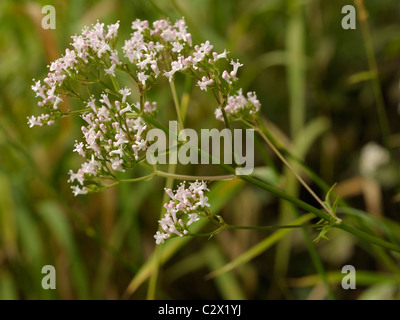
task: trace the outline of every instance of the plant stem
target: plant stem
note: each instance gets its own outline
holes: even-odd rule
[[[151,276],[147,293],[147,299],[152,301],[155,297],[155,294],[158,276],[160,263],[161,251],[158,245],[155,250],[155,262],[154,260],[155,266],[154,271]],[[174,82],[170,80],[170,86],[178,119],[179,127],[179,131],[184,129],[184,126],[180,110],[179,100],[178,99]],[[167,177],[165,185],[165,189],[172,188],[174,181],[176,168],[176,164],[169,164],[167,173],[161,173],[156,170],[155,169],[154,173],[162,174]],[[163,204],[167,201],[168,195],[164,192],[162,205]],[[163,215],[164,209],[163,205],[161,206],[160,213],[160,220]]]
[[[241,167],[241,165],[238,165],[236,161],[236,156],[234,142],[234,134],[232,128],[231,128],[229,120],[225,110],[226,101],[226,97],[224,95],[222,105],[220,105],[220,108],[223,115],[224,121],[226,128],[230,131],[231,135],[231,142],[230,140],[232,153],[233,162],[236,166]]]
[[[75,110],[65,113],[64,112],[62,116],[64,117],[68,116],[72,114],[83,113],[91,110],[91,108],[82,108],[84,109]]]
[[[171,91],[173,98],[176,111],[179,125],[179,129],[178,132],[184,129],[184,127],[180,109],[180,106],[175,86],[174,81],[170,81],[169,83],[170,85]]]
[[[156,169],[155,174],[162,177],[171,178],[179,180],[211,180],[209,181],[216,180],[230,180],[236,178],[236,175],[231,174],[231,175],[211,176],[198,176],[184,175],[169,173],[157,170]]]
[[[142,177],[129,179],[121,179],[117,181],[117,183],[120,182],[135,182],[149,179],[155,176],[156,174],[157,173],[153,173]]]
[[[111,80],[115,90],[118,92],[119,92],[119,87],[118,83],[115,78],[116,77],[110,76]]]
[[[140,106],[140,110],[142,114],[144,111],[144,96],[142,86],[139,85],[139,94]]]
[[[324,225],[318,224],[307,224],[303,225],[290,225],[270,226],[240,226],[230,225],[226,225],[225,228],[229,229],[248,230],[259,230],[264,231],[281,229],[296,228],[320,228]]]

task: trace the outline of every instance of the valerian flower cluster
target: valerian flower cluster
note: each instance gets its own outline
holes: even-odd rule
[[[72,36],[71,47],[65,50],[64,55],[49,65],[47,76],[42,80],[35,80],[32,89],[39,99],[38,106],[44,111],[41,115],[28,117],[29,127],[51,125],[55,120],[68,115],[79,114],[84,123],[81,128],[82,138],[76,141],[74,151],[85,159],[78,171],[69,171],[71,187],[75,196],[102,190],[106,185],[104,181],[118,181],[118,172],[124,172],[135,167],[138,163],[145,160],[145,152],[152,143],[146,140],[146,132],[154,126],[150,119],[156,117],[157,102],[147,100],[147,93],[162,77],[172,82],[178,72],[196,79],[196,85],[200,90],[213,92],[218,104],[215,113],[217,119],[223,121],[224,117],[245,118],[253,117],[259,112],[260,104],[255,94],[251,92],[243,95],[241,88],[235,94],[231,94],[238,81],[238,69],[243,66],[238,60],[228,59],[229,52],[225,50],[220,53],[213,50],[213,46],[209,41],[193,46],[192,34],[188,33],[184,18],[172,23],[168,20],[158,20],[151,24],[147,21],[137,19],[132,24],[132,33],[130,38],[124,41],[122,48],[118,49],[117,44],[119,22],[106,26],[102,23],[98,22],[90,27],[85,27],[80,35]],[[173,234],[180,236],[187,234],[189,225],[198,220],[198,213],[208,207],[207,199],[203,193],[208,190],[205,182],[191,184],[187,190],[182,184],[174,195],[171,190],[166,190],[172,199],[166,206],[167,210],[166,217],[159,222],[164,233],[157,233],[156,240],[159,244]],[[119,77],[123,72],[132,79],[139,97],[131,92],[131,87],[120,88]],[[79,110],[63,110],[63,102],[67,96],[80,100],[81,106]],[[179,218],[183,214],[187,219]]]
[[[165,209],[167,210],[164,217],[158,222],[163,232],[158,231],[154,237],[157,244],[164,243],[165,239],[169,238],[173,235],[181,237],[189,234],[189,226],[200,219],[198,214],[205,213],[207,216],[207,208],[211,206],[208,202],[208,198],[204,194],[205,191],[209,191],[207,185],[204,181],[200,182],[196,181],[197,182],[190,183],[187,189],[184,181],[175,192],[170,189],[166,189],[165,192],[170,196],[171,200],[167,203],[164,204]]]

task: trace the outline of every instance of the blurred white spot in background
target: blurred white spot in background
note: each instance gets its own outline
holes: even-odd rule
[[[375,174],[379,167],[389,163],[390,159],[390,155],[387,149],[374,142],[369,142],[363,147],[361,151],[359,167],[361,175],[372,178]]]

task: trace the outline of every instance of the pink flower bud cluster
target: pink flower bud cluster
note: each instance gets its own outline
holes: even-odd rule
[[[247,116],[253,117],[260,111],[261,105],[255,93],[256,92],[248,92],[246,97],[242,94],[242,89],[239,89],[236,95],[228,96],[227,102],[224,108],[225,112],[228,117],[249,117]],[[215,112],[216,119],[221,121],[225,121],[223,115],[221,108],[217,108]]]
[[[122,96],[121,100],[110,101],[109,96],[103,92],[98,104],[94,98],[87,102],[87,106],[90,112],[83,114],[82,117],[86,124],[80,128],[84,138],[84,142],[76,142],[74,151],[86,159],[79,170],[76,173],[70,170],[70,183],[78,182],[78,185],[72,186],[73,191],[75,195],[87,193],[88,189],[85,185],[86,181],[89,183],[95,181],[97,177],[106,177],[117,172],[125,172],[125,169],[133,166],[139,158],[146,151],[148,146],[145,138],[147,126],[145,122],[132,108],[134,106],[125,101],[130,92],[127,88],[119,90]],[[123,117],[127,113],[134,115],[136,117]],[[147,101],[145,105],[152,105]]]
[[[75,76],[84,71],[83,65],[96,61],[106,55],[110,57],[111,65],[121,64],[117,55],[117,51],[112,49],[112,44],[117,36],[117,32],[119,27],[119,22],[109,25],[106,30],[103,23],[97,22],[92,28],[84,28],[81,35],[72,36],[73,41],[71,44],[74,49],[67,48],[64,55],[60,58],[54,61],[48,66],[49,72],[43,82],[34,80],[34,84],[31,88],[41,100],[38,102],[38,106],[47,108],[47,112],[37,117],[33,116],[28,118],[28,123],[31,128],[36,125],[41,126],[44,124],[50,125],[54,123],[54,120],[62,114],[59,108],[59,103],[63,101],[61,95],[66,93],[68,85],[66,82],[70,77]]]
[[[173,191],[170,188],[165,190],[171,199],[169,202],[164,204],[164,206],[167,210],[164,217],[159,222],[162,231],[157,231],[154,236],[157,244],[165,243],[163,242],[172,236],[177,236],[182,237],[189,234],[189,227],[200,219],[200,214],[205,212],[210,205],[207,197],[203,194],[210,189],[208,189],[205,181],[189,183],[189,188],[186,188],[186,182],[181,183],[177,190]]]

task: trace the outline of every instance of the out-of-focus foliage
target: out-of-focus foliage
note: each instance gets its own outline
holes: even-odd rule
[[[158,178],[136,184],[119,185],[100,194],[74,198],[67,182],[69,169],[78,167],[80,160],[72,151],[81,123],[66,117],[51,127],[29,129],[26,118],[38,111],[31,87],[33,78],[44,78],[49,62],[59,57],[69,44],[71,36],[98,20],[108,23],[120,22],[120,39],[128,38],[132,21],[138,18],[151,21],[162,18],[176,19],[184,16],[196,44],[209,40],[220,53],[225,48],[245,65],[239,73],[242,89],[256,91],[271,130],[328,185],[338,183],[335,192],[359,211],[346,212],[379,235],[388,234],[398,243],[400,234],[399,181],[396,169],[399,165],[400,45],[399,2],[395,0],[365,1],[390,130],[391,161],[380,175],[367,178],[360,176],[359,161],[362,148],[371,141],[383,144],[371,82],[367,75],[368,63],[359,21],[356,30],[343,30],[341,8],[350,1],[294,0],[130,0],[93,0],[49,1],[56,9],[56,30],[41,29],[42,7],[48,1],[23,1],[1,0],[0,8],[0,299],[95,299],[145,298],[152,264],[145,265],[155,248],[154,237],[163,197],[164,179]],[[399,257],[381,249],[375,249],[340,230],[333,230],[328,233],[329,240],[311,244],[315,251],[310,250],[307,241],[316,237],[315,232],[290,231],[267,241],[265,247],[250,261],[218,277],[206,279],[208,273],[218,269],[270,235],[263,231],[239,231],[229,230],[211,238],[192,238],[179,244],[177,238],[165,251],[165,264],[161,266],[156,291],[156,298],[177,299],[191,298],[256,299],[276,298],[315,299],[328,297],[321,279],[325,271],[332,290],[331,296],[340,299],[372,298],[399,299]],[[238,182],[211,184],[210,201],[231,225],[274,225],[293,219],[291,208],[265,192]],[[213,115],[215,107],[209,98],[192,89],[187,117],[188,127],[198,128],[219,126]],[[277,183],[293,195],[314,203],[292,180],[277,159],[273,159],[281,175],[277,177],[269,168],[257,169],[256,174],[269,183]],[[358,272],[357,290],[343,290],[340,285],[342,267],[352,263]],[[173,107],[168,88],[161,87],[155,98],[160,109],[160,118],[167,119]],[[54,265],[57,271],[57,290],[44,290],[41,286],[43,265]],[[184,174],[209,174],[209,168],[182,167],[177,169]],[[258,165],[271,155],[265,145],[257,156]],[[290,112],[300,112],[305,119],[296,126]],[[139,275],[135,289],[125,292],[132,279]],[[67,100],[65,106],[76,106],[80,101]],[[183,84],[177,88],[180,95],[184,90]]]

